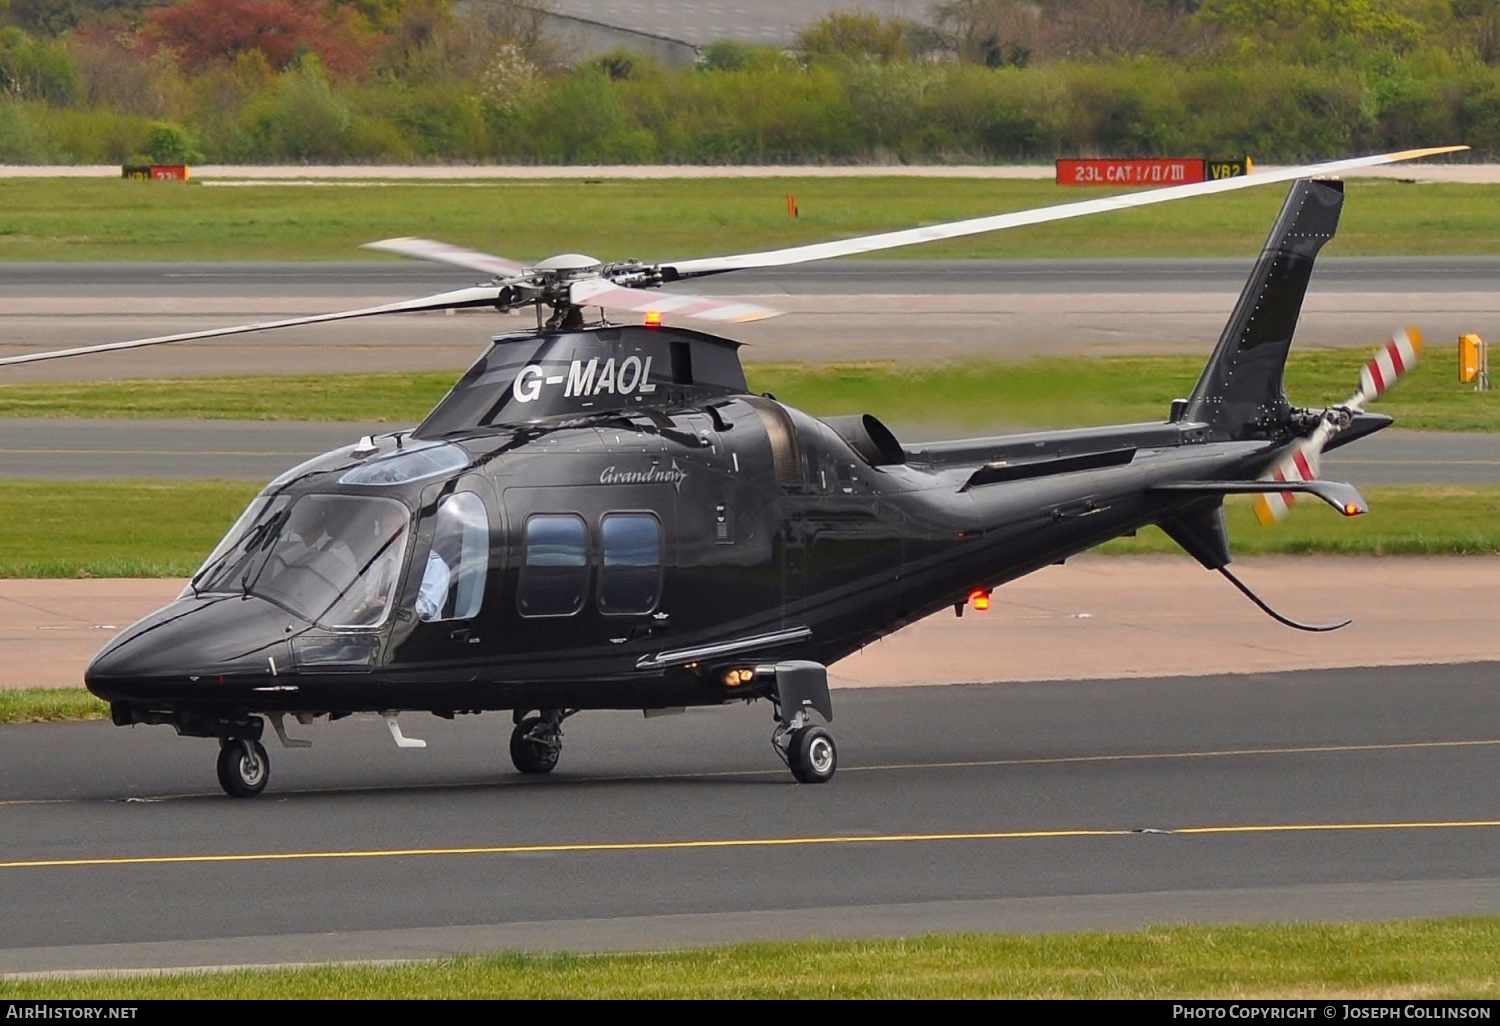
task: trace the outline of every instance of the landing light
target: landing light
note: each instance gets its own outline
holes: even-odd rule
[[[736,668],[725,671],[721,677],[724,686],[732,688],[747,683],[752,680],[755,674],[753,669],[745,668]]]
[[[974,589],[969,595],[969,603],[978,611],[986,611],[990,606],[990,590],[986,589]]]
[[[656,328],[662,327],[662,316],[660,312],[654,311],[645,312],[644,319],[645,327]]]

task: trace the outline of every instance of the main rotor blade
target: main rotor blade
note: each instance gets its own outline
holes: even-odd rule
[[[62,358],[200,340],[266,330],[315,324],[384,314],[491,306],[497,302],[501,289],[496,286],[477,286],[416,299],[360,309],[170,335],[47,352],[0,358],[0,366],[30,363]]]
[[[740,323],[759,320],[779,315],[779,311],[749,303],[655,290],[644,290],[620,287],[601,278],[581,280],[570,285],[569,300],[573,304],[662,313],[711,321]]]
[[[404,256],[476,270],[502,278],[524,276],[529,269],[521,263],[497,256],[437,241],[411,237],[401,237],[363,244],[361,248],[392,253]]]
[[[1238,190],[1283,181],[1332,175],[1351,170],[1467,150],[1468,145],[1420,149],[1281,169],[1250,175],[1189,184],[884,233],[849,239],[746,254],[660,263],[661,268],[683,278],[735,270],[788,265],[953,238]]]

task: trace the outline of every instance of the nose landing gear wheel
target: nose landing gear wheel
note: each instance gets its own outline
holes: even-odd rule
[[[804,726],[793,731],[788,741],[787,758],[789,767],[798,782],[810,784],[827,782],[835,774],[837,760],[836,746],[830,733],[819,726]]]
[[[240,798],[256,796],[264,790],[269,778],[269,760],[265,747],[258,741],[230,739],[221,742],[221,747],[217,762],[217,776],[223,790],[230,796]]]
[[[532,716],[522,720],[515,726],[510,739],[510,754],[514,767],[523,774],[546,774],[554,769],[559,759],[562,745],[561,732],[555,725],[540,717]]]

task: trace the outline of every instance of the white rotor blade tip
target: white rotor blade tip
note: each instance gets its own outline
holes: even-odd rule
[[[499,277],[512,277],[523,275],[528,269],[519,262],[442,242],[414,237],[400,237],[363,244],[362,248],[476,270]]]
[[[1380,348],[1361,370],[1358,398],[1365,402],[1377,399],[1418,363],[1423,343],[1420,331],[1412,325],[1394,334],[1386,344]]]

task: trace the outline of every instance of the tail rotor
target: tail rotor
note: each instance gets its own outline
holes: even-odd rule
[[[1417,328],[1409,326],[1397,332],[1375,354],[1361,370],[1358,389],[1344,404],[1326,409],[1311,434],[1295,443],[1281,459],[1262,478],[1280,482],[1306,482],[1318,478],[1321,455],[1331,439],[1347,428],[1354,418],[1369,403],[1377,399],[1417,364],[1422,348],[1422,336]],[[1273,525],[1284,517],[1294,500],[1293,492],[1268,492],[1257,496],[1254,506],[1257,519],[1265,526]]]

